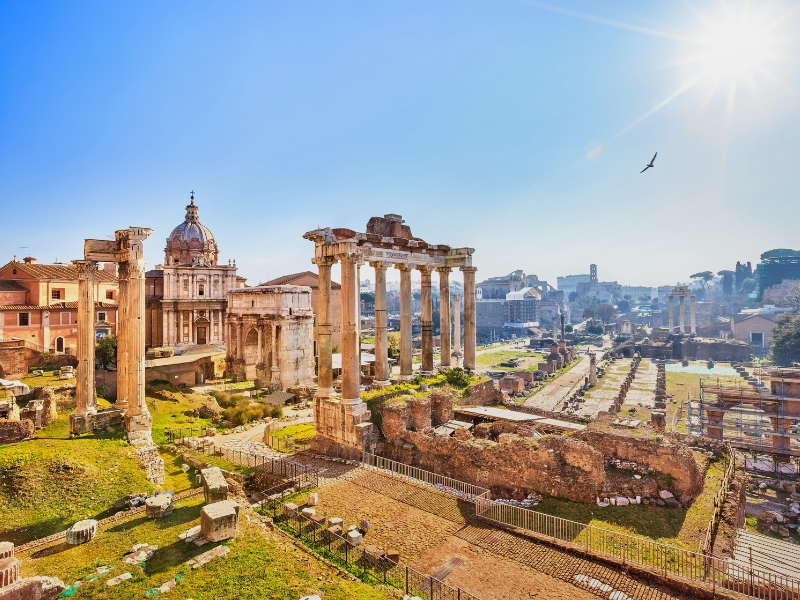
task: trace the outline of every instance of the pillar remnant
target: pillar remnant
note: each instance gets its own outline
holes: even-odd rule
[[[400,381],[407,381],[411,379],[413,375],[412,358],[412,303],[411,280],[411,267],[407,265],[403,264],[396,267],[400,270],[401,279],[400,287]]]
[[[452,367],[462,367],[462,361],[463,355],[461,351],[461,295],[455,294],[453,298],[454,324],[454,350],[451,356],[452,358]]]
[[[450,308],[449,274],[452,270],[447,267],[438,267],[437,271],[439,275],[440,303],[440,353],[441,359],[440,366],[442,370],[448,369],[451,364],[451,331]]]
[[[421,266],[417,268],[421,274],[421,366],[420,375],[427,377],[433,375],[433,342],[432,303],[432,267]]]
[[[593,351],[589,356],[590,357],[589,380],[588,382],[590,386],[596,386],[597,382],[596,356]]]
[[[78,331],[78,351],[79,363],[77,369],[76,394],[76,408],[71,418],[71,422],[75,420],[97,412],[97,404],[94,381],[95,367],[95,345],[96,341],[94,329],[95,315],[94,282],[94,272],[97,265],[95,261],[73,261],[79,272]]]
[[[475,275],[477,268],[471,266],[459,268],[464,274],[464,370],[473,371],[476,365],[476,308],[475,285]]]
[[[318,388],[316,396],[322,398],[333,397],[332,354],[331,336],[332,332],[331,293],[331,268],[335,261],[332,257],[324,257],[314,260],[319,269],[319,276],[317,322]]]

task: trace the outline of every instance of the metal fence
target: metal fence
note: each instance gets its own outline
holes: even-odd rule
[[[481,599],[459,588],[454,588],[432,577],[428,577],[408,566],[402,566],[388,559],[386,555],[369,552],[369,546],[355,545],[348,540],[299,513],[294,509],[288,512],[281,501],[262,505],[277,525],[297,537],[313,550],[324,557],[358,575],[367,582],[384,584],[403,590],[408,594],[428,600],[479,600]]]
[[[561,542],[575,549],[590,550],[611,556],[626,562],[639,564],[662,572],[664,576],[671,575],[734,591],[760,599],[800,600],[800,580],[767,571],[742,567],[731,563],[727,560],[662,544],[646,539],[619,533],[518,507],[494,502],[476,504],[476,513],[480,519],[505,527],[509,527],[531,533],[540,537]]]

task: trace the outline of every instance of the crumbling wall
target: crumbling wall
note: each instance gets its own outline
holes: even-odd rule
[[[628,431],[617,433],[612,430],[590,428],[574,436],[584,441],[607,458],[613,458],[642,465],[671,477],[674,483],[671,490],[678,500],[685,503],[696,497],[703,489],[704,475],[701,471],[691,451],[684,445],[668,437],[653,435],[654,431],[649,429],[649,433],[637,434]]]
[[[57,394],[49,387],[41,387],[34,390],[34,398],[42,400],[42,405],[41,424],[43,428],[56,421],[58,417],[57,406]]]
[[[33,438],[35,434],[35,430],[34,423],[30,420],[12,421],[0,420],[0,444],[4,444],[16,442],[26,439]]]
[[[436,391],[431,393],[430,398],[431,402],[432,426],[436,427],[453,419],[453,407],[456,399],[450,394]]]
[[[408,409],[408,419],[407,428],[417,431],[422,431],[432,426],[431,411],[431,404],[428,397],[422,398],[409,397],[407,401]]]
[[[377,433],[374,426],[370,421],[370,412],[364,403],[348,405],[332,399],[314,398],[314,426],[316,433],[311,442],[311,450],[323,454],[360,459],[362,451],[373,452],[377,441]]]
[[[464,403],[476,406],[483,406],[489,404],[501,404],[503,401],[503,394],[496,388],[493,380],[490,379],[468,386],[465,395]]]

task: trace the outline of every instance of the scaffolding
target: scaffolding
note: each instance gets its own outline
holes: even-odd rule
[[[800,368],[756,368],[754,372],[755,380],[750,384],[724,384],[717,381],[701,380],[699,398],[689,398],[688,421],[689,433],[728,442],[735,448],[752,454],[755,462],[757,455],[768,455],[775,465],[795,463],[800,455]]]

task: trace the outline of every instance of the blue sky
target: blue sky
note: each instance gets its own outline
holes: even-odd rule
[[[597,262],[601,279],[641,285],[670,284],[700,270],[724,270],[774,247],[798,248],[798,170],[794,148],[800,132],[800,10],[793,1],[745,2],[565,0],[550,5],[532,1],[276,2],[35,2],[2,0],[0,6],[0,260],[30,253],[42,261],[79,259],[84,238],[102,238],[130,225],[154,228],[145,256],[151,266],[163,260],[164,239],[182,219],[192,189],[203,221],[213,232],[225,261],[232,257],[251,283],[311,267],[312,246],[301,234],[320,225],[363,230],[369,216],[401,213],[416,236],[431,242],[474,247],[479,279],[522,269],[554,282],[558,275],[584,273]],[[639,173],[657,150],[656,168]]]

